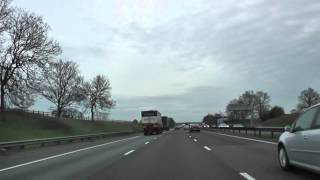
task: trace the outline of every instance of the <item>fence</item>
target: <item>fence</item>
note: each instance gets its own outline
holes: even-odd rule
[[[24,109],[7,109],[4,111],[9,112],[22,112],[31,114],[44,117],[57,118],[57,117],[54,113],[50,112],[39,111]],[[85,120],[91,120],[91,118],[89,117],[78,118],[76,117],[62,117],[59,119],[68,119]]]
[[[207,130],[217,131],[220,131],[227,132],[235,134],[237,133],[240,134],[257,136],[262,137],[267,137],[276,138],[280,136],[284,131],[284,128],[270,127],[229,127],[231,128],[224,127],[222,128],[214,127]]]

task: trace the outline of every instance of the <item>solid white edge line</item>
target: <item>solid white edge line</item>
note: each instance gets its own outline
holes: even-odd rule
[[[16,165],[2,169],[0,169],[0,172],[3,172],[12,169],[18,168],[23,166],[27,166],[28,165],[33,164],[44,161],[60,157],[75,153],[91,149],[96,148],[107,145],[112,144],[119,142],[126,141],[140,137],[141,136],[135,136],[133,137],[127,138],[114,141],[102,144],[89,147],[76,150],[65,153],[60,154],[52,156],[51,156],[37,160],[17,165]]]
[[[134,152],[136,150],[131,150],[127,152],[123,155],[126,156]]]
[[[145,145],[149,144],[149,141],[148,141],[144,143],[147,144]]]
[[[247,173],[245,172],[241,172],[240,175],[241,175],[248,180],[255,180],[255,178],[254,178]]]
[[[221,133],[219,133],[208,131],[209,133],[213,133],[219,135],[230,137],[241,139],[246,140],[258,142],[270,144],[277,145],[277,143],[269,141],[255,139],[243,137],[230,135]]]
[[[204,150],[205,149],[209,151],[211,151],[211,148],[207,147],[209,146],[204,146]]]

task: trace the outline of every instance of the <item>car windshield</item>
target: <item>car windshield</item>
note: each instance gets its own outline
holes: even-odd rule
[[[14,180],[18,179],[37,180],[136,179],[212,180],[255,179],[288,180],[320,179],[320,0],[21,0],[0,0],[0,180]]]

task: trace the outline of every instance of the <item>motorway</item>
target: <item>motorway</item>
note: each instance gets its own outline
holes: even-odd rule
[[[286,172],[280,169],[277,159],[277,148],[276,143],[251,139],[241,138],[208,131],[202,131],[199,133],[189,133],[183,130],[171,131],[159,135],[149,136],[145,136],[138,134],[128,136],[116,137],[87,142],[66,144],[18,151],[11,151],[0,153],[0,180],[11,179],[50,179],[56,180],[61,179],[71,180],[74,179],[150,179],[154,180],[171,179],[197,180],[214,179],[221,180],[226,179],[271,180],[281,180],[286,179],[290,180],[319,179],[319,175],[299,169],[294,169],[290,172]]]

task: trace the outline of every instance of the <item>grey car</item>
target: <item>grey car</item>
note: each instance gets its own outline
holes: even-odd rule
[[[320,103],[308,109],[302,113],[299,117],[291,126],[285,128],[285,132],[281,135],[279,139],[278,150],[278,157],[281,168],[285,170],[289,170],[291,166],[295,166],[304,168],[315,172],[320,173]]]

